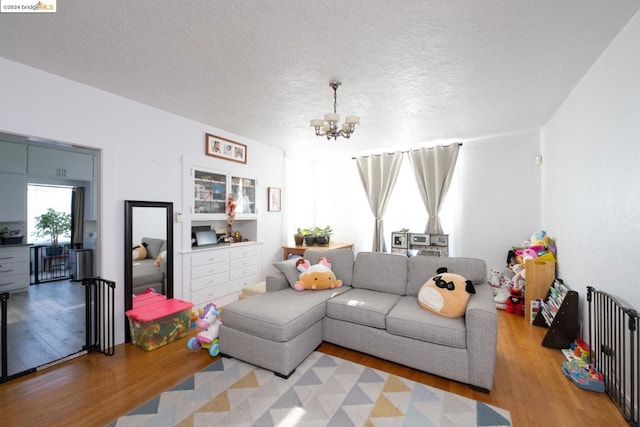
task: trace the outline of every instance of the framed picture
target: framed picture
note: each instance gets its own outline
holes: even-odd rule
[[[247,160],[247,146],[245,145],[231,140],[207,133],[206,135],[205,148],[205,154],[209,156],[216,157],[223,159],[240,163],[246,164]]]
[[[269,187],[268,190],[268,211],[273,212],[281,212],[281,188]]]

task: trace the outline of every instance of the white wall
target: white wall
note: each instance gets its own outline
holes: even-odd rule
[[[516,134],[490,137],[464,141],[460,150],[455,173],[447,201],[457,199],[456,206],[444,206],[442,215],[450,214],[442,220],[444,231],[450,234],[451,253],[455,256],[477,257],[486,260],[488,267],[505,268],[507,251],[540,229],[540,167],[535,165],[535,156],[539,154],[539,133],[532,131]],[[287,214],[284,231],[290,243],[296,227],[331,224],[335,232],[333,240],[354,242],[356,251],[370,251],[374,223],[355,163],[350,156],[329,155],[325,158],[312,160],[287,157]],[[426,212],[418,193],[407,202],[406,208]],[[391,228],[385,225],[385,235],[389,251]],[[392,222],[386,217],[385,224]],[[422,232],[412,227],[411,231]],[[395,150],[391,147],[384,152]],[[427,222],[424,217],[423,229]]]
[[[175,210],[186,209],[182,204],[182,158],[197,159],[205,165],[216,170],[242,173],[258,180],[259,190],[259,224],[258,240],[264,241],[263,260],[266,265],[279,258],[282,214],[266,212],[266,186],[283,187],[284,153],[279,149],[193,121],[13,62],[0,58],[0,91],[2,98],[0,105],[0,131],[43,138],[101,150],[101,197],[98,252],[99,274],[107,279],[116,281],[116,342],[123,341],[124,321],[124,266],[123,262],[124,230],[124,200],[173,201]],[[229,138],[246,144],[248,148],[248,162],[244,165],[204,156],[204,141],[206,132]],[[180,297],[185,295],[181,281],[182,258],[180,254],[183,230],[189,228],[185,225],[175,227],[175,296]]]
[[[580,293],[583,304],[587,285],[592,285],[625,301],[635,309],[640,309],[640,296],[635,268],[640,255],[640,173],[638,169],[640,154],[640,58],[637,51],[640,44],[640,14],[636,14],[578,84],[568,98],[542,130],[542,149],[545,160],[542,177],[542,224],[556,233],[558,248],[558,274],[569,286]]]

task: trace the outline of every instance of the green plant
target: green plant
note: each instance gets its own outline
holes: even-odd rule
[[[316,232],[316,236],[320,235],[321,236],[329,236],[333,234],[333,230],[331,226],[329,225],[327,225],[327,226],[323,228],[315,227]]]
[[[49,236],[52,245],[58,245],[59,236],[69,236],[71,229],[71,215],[67,213],[56,211],[52,208],[48,208],[46,213],[43,214],[36,217],[35,234],[38,237],[45,237]]]

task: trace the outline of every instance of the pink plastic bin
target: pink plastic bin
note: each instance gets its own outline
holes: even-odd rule
[[[133,297],[133,309],[134,309],[150,304],[165,300],[167,299],[165,295],[156,293],[143,293]]]
[[[174,341],[189,334],[192,303],[177,299],[166,299],[156,297],[144,299],[132,309],[126,312],[129,322],[132,342],[146,351],[150,351]],[[151,302],[154,298],[156,302]]]

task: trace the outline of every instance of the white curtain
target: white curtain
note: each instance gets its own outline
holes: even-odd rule
[[[431,148],[422,148],[410,151],[409,156],[414,172],[419,191],[428,213],[428,221],[425,229],[425,233],[430,234],[444,234],[440,221],[439,212],[448,191],[454,171],[459,149],[461,144],[453,144],[446,146],[438,146]]]
[[[388,153],[378,155],[356,157],[356,162],[359,174],[369,202],[370,208],[375,218],[375,223],[372,248],[373,252],[386,252],[386,247],[384,238],[383,223],[383,217],[389,197],[395,184],[402,161],[402,152]]]

